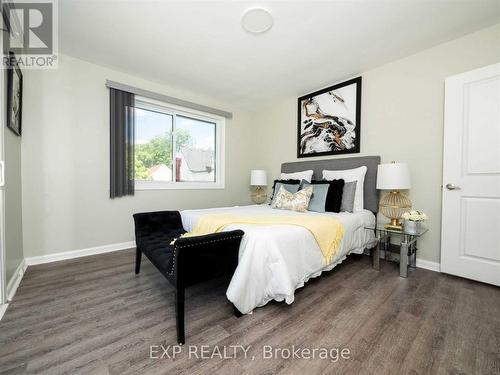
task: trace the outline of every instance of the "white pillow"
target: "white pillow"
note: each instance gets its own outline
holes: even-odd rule
[[[361,166],[361,167],[352,169],[344,170],[323,170],[323,179],[327,180],[342,179],[346,182],[350,182],[357,181],[354,202],[353,211],[359,211],[363,210],[364,206],[364,201],[363,197],[364,193],[364,181],[367,170],[367,166]]]
[[[282,180],[294,179],[297,180],[305,180],[309,182],[311,182],[312,177],[313,173],[313,170],[305,170],[307,171],[303,171],[291,173],[281,173],[280,178]]]

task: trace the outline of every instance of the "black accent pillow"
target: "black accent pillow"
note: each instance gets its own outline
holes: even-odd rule
[[[325,206],[325,212],[332,212],[339,213],[342,201],[343,188],[345,183],[343,179],[336,179],[332,180],[311,181],[310,185],[319,184],[329,184],[329,187],[326,199]]]
[[[276,179],[273,183],[271,196],[269,201],[272,202],[274,196],[276,183],[281,183],[293,185],[300,185],[301,181],[299,180],[291,179],[285,180]],[[272,203],[268,203],[270,204]]]

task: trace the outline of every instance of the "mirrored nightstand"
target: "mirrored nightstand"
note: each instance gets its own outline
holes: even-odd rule
[[[405,230],[398,230],[385,228],[383,224],[378,224],[375,226],[366,226],[365,229],[375,231],[378,242],[373,258],[373,264],[374,268],[379,269],[379,259],[383,259],[391,261],[399,262],[400,266],[400,277],[406,278],[408,274],[408,267],[416,268],[417,240],[428,231],[428,228],[422,227],[415,233],[404,232]],[[391,239],[397,239],[398,244],[391,242]]]

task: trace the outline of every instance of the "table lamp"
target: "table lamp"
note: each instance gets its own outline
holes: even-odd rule
[[[267,198],[266,190],[262,187],[267,186],[267,175],[265,170],[251,170],[251,186],[254,186],[255,188],[251,195],[252,201],[257,204],[261,204],[265,202]]]
[[[387,164],[382,164],[378,165],[377,178],[377,189],[384,190],[390,190],[390,192],[381,199],[379,206],[382,214],[392,221],[384,226],[388,229],[402,230],[402,226],[400,220],[403,213],[411,209],[412,205],[410,199],[398,190],[405,190],[410,189],[411,185],[409,169],[406,163],[399,163],[394,162]]]

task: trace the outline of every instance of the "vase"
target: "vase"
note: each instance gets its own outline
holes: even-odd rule
[[[407,220],[404,223],[404,231],[407,233],[412,234],[416,234],[419,232],[420,226],[420,222]]]

